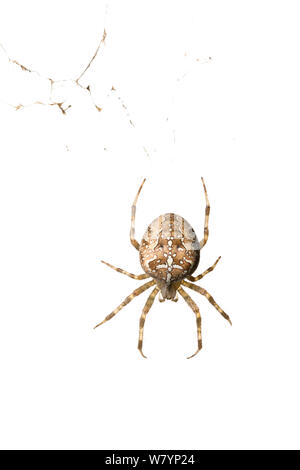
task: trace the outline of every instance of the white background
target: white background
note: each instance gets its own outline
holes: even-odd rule
[[[0,49],[0,115],[1,123],[0,156],[0,271],[1,301],[0,346],[1,357],[0,446],[9,449],[258,449],[299,448],[299,329],[299,198],[300,114],[299,1],[110,1],[9,1],[0,2],[0,40],[10,58],[41,74],[29,74],[10,62]],[[203,350],[193,360],[185,360],[196,348],[195,316],[182,299],[177,303],[156,301],[146,321],[144,347],[147,361],[137,352],[138,322],[147,295],[141,295],[97,331],[92,329],[142,282],[129,279],[101,264],[101,258],[136,274],[141,272],[137,253],[129,243],[130,207],[143,176],[148,177],[137,207],[137,236],[139,240],[148,224],[161,213],[174,211],[187,219],[201,238],[204,218],[204,197],[199,177],[204,175],[211,204],[210,238],[202,253],[199,271],[208,268],[220,254],[222,259],[216,269],[201,282],[232,318],[232,328],[202,296],[190,294],[200,307],[203,326]],[[34,101],[49,102],[49,76],[54,80],[76,79],[91,59],[106,27],[107,40],[80,83],[90,86],[93,98],[102,111],[98,113],[88,93],[71,81],[55,84],[52,98],[72,105],[64,116],[57,106],[31,105]]]

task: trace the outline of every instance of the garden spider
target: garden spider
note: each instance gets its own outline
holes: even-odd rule
[[[201,279],[214,269],[221,257],[218,258],[214,264],[201,274],[195,277],[191,275],[199,265],[200,251],[207,242],[209,232],[208,227],[210,208],[205,184],[203,178],[201,178],[203,185],[206,201],[204,229],[204,238],[199,242],[191,225],[182,217],[173,213],[168,213],[160,216],[151,223],[147,229],[140,245],[135,238],[135,218],[137,201],[145,180],[141,184],[132,206],[130,239],[132,244],[139,252],[141,265],[146,274],[134,275],[103,261],[102,262],[113,269],[134,279],[141,280],[148,278],[152,279],[135,290],[111,313],[100,323],[93,328],[96,328],[112,318],[134,298],[153,286],[155,286],[148,298],[140,318],[138,349],[143,357],[146,358],[142,351],[144,326],[145,320],[157,294],[160,293],[159,301],[171,300],[177,302],[179,293],[194,312],[196,316],[198,347],[195,353],[187,358],[193,357],[202,349],[201,318],[199,308],[182,286],[189,288],[205,296],[224,318],[231,324],[230,318],[215,301],[211,295],[203,288],[193,283]]]

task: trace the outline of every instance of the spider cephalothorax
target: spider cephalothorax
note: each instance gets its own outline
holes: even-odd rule
[[[149,296],[140,319],[140,328],[138,348],[144,358],[145,357],[142,351],[143,333],[145,318],[151,307],[157,294],[160,293],[160,301],[169,300],[178,301],[177,292],[184,298],[196,315],[198,342],[198,349],[191,357],[197,354],[202,347],[201,322],[200,312],[198,307],[189,295],[181,286],[184,286],[196,291],[205,296],[214,307],[231,323],[229,316],[223,311],[206,290],[192,283],[199,280],[214,269],[220,258],[209,268],[201,274],[195,277],[191,276],[199,264],[201,248],[206,244],[208,237],[208,224],[210,209],[206,188],[202,177],[206,201],[204,233],[203,239],[199,242],[195,232],[189,223],[182,217],[173,213],[164,214],[155,219],[148,227],[140,245],[135,239],[135,217],[137,200],[145,180],[140,187],[132,207],[131,228],[130,237],[132,245],[139,251],[141,266],[146,274],[134,275],[103,261],[106,264],[117,271],[139,280],[149,278],[153,279],[137,289],[130,295],[109,315],[99,324],[95,328],[109,320],[134,298],[152,286],[156,286]],[[183,279],[187,279],[193,282],[188,282]]]

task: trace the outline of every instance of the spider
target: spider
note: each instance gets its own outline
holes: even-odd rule
[[[135,238],[135,224],[136,206],[138,198],[145,181],[144,179],[138,191],[132,206],[130,238],[132,244],[139,252],[140,262],[145,274],[135,275],[114,266],[102,260],[102,262],[111,268],[134,279],[141,280],[148,278],[153,278],[135,290],[111,313],[100,323],[93,328],[97,328],[112,318],[134,298],[155,285],[147,300],[140,318],[138,348],[142,356],[146,358],[142,350],[145,319],[158,293],[160,303],[167,299],[177,302],[179,293],[196,315],[198,347],[195,353],[187,358],[193,358],[202,348],[201,318],[199,308],[182,286],[186,287],[195,291],[206,297],[207,299],[230,324],[232,324],[229,317],[205,289],[193,283],[201,279],[215,268],[221,257],[217,259],[213,265],[197,276],[191,276],[198,266],[200,257],[200,251],[207,242],[209,233],[208,227],[210,208],[206,187],[203,178],[201,178],[206,199],[206,203],[203,239],[199,242],[195,232],[189,223],[182,217],[173,213],[162,214],[149,225],[140,245]]]

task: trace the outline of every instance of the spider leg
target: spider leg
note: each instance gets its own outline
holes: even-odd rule
[[[207,298],[209,302],[213,305],[224,318],[232,325],[230,318],[223,310],[215,301],[211,295],[203,288],[186,281],[182,281],[182,284],[187,287],[199,293]]]
[[[200,250],[206,244],[208,237],[209,233],[208,226],[210,210],[210,206],[207,193],[206,187],[203,178],[201,178],[204,190],[206,201],[205,215],[204,230],[204,238],[201,240],[200,245]]]
[[[138,191],[132,206],[131,211],[131,222],[130,239],[133,246],[139,251],[140,245],[135,239],[135,222],[136,206],[139,195],[146,179],[144,179]]]
[[[138,280],[142,280],[151,277],[147,274],[142,274],[138,275],[132,274],[120,268],[118,268],[102,260],[101,261],[102,263],[108,266],[116,271],[128,276],[131,278]]]
[[[155,287],[155,288],[151,293],[148,298],[144,307],[142,314],[140,318],[139,329],[139,334],[138,349],[143,357],[146,358],[146,357],[143,353],[142,349],[143,341],[143,337],[144,325],[146,317],[149,311],[153,304],[155,298],[159,291],[159,287]]]
[[[214,269],[221,258],[221,256],[219,256],[215,263],[206,270],[201,274],[195,277],[190,275],[186,278],[190,281],[195,282],[203,278],[205,275],[214,270]]]
[[[196,304],[186,291],[181,287],[179,287],[178,290],[179,293],[184,299],[190,307],[194,312],[196,316],[197,332],[198,344],[198,348],[196,352],[192,355],[188,357],[188,359],[193,357],[201,350],[202,346],[202,342],[201,323],[201,319],[199,307]]]
[[[94,329],[103,324],[115,316],[119,311],[136,297],[155,284],[155,280],[153,280],[144,284],[138,288],[133,291],[130,295],[126,297],[124,301],[111,313],[101,322],[94,327]]]

